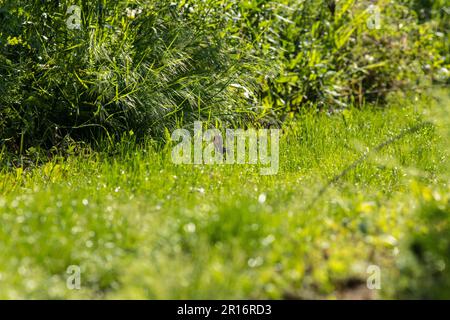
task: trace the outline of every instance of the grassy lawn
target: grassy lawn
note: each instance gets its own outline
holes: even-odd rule
[[[45,163],[16,170],[11,163],[0,172],[0,298],[139,298],[345,298],[349,297],[390,298],[402,295],[415,273],[403,272],[411,260],[410,249],[411,237],[415,234],[430,235],[431,231],[420,213],[432,207],[449,215],[449,177],[448,162],[450,99],[447,91],[434,94],[436,98],[393,98],[387,108],[350,109],[330,115],[324,113],[306,114],[284,131],[280,144],[280,170],[276,176],[260,176],[258,167],[245,165],[175,165],[171,163],[170,148],[157,148],[150,140],[141,147],[124,142],[114,147],[115,155],[91,151],[65,157],[56,157]],[[70,290],[66,287],[67,269],[71,264],[81,266],[81,290]],[[379,266],[381,273],[381,290],[369,290],[366,286],[369,265]],[[365,153],[367,158],[324,189],[328,182]],[[416,132],[407,133],[378,150],[373,150],[380,144],[418,125]],[[2,154],[0,161],[8,162],[6,155]]]

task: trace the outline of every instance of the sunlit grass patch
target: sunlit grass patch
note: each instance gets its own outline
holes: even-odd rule
[[[207,165],[177,166],[170,162],[170,149],[158,150],[152,142],[118,146],[115,155],[96,152],[54,158],[42,164],[22,167],[3,167],[0,176],[0,298],[337,298],[352,296],[371,298],[397,296],[409,285],[408,274],[424,276],[424,272],[404,264],[405,249],[412,240],[418,242],[426,253],[430,251],[433,257],[427,266],[439,268],[444,280],[447,266],[441,247],[432,247],[426,237],[445,238],[448,188],[448,117],[448,98],[444,92],[436,103],[431,99],[393,102],[389,109],[350,109],[344,114],[306,114],[286,128],[280,143],[280,170],[277,176],[261,176],[254,166]],[[393,142],[369,157],[333,183],[317,198],[318,193],[328,182],[361,156],[386,140],[413,126],[431,121],[433,125],[424,127]],[[382,274],[381,290],[364,290],[370,264],[379,266]],[[66,285],[67,269],[71,264],[81,267],[81,290],[69,290]],[[439,211],[443,219],[437,226],[426,225],[427,213]],[[399,278],[395,276],[402,267],[412,271]],[[429,296],[426,287],[419,296]]]

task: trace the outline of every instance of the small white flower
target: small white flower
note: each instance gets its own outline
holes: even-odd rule
[[[140,15],[138,14],[142,13],[142,9],[138,8],[140,9],[134,9],[126,8],[126,13],[128,18],[131,19],[135,19],[137,15]]]
[[[258,202],[261,204],[265,203],[266,199],[266,195],[267,194],[263,193],[261,194],[260,194],[258,198]]]
[[[374,57],[368,54],[367,54],[363,57],[369,62],[373,62],[374,61]]]
[[[197,191],[202,194],[206,193],[205,192],[205,189],[203,188],[198,188]]]
[[[258,267],[262,265],[264,261],[262,257],[258,257],[254,258],[250,258],[248,261],[248,265],[250,268],[254,268]]]
[[[196,225],[193,223],[189,223],[184,226],[184,230],[188,233],[195,233],[196,229]]]
[[[236,88],[241,89],[245,92],[243,93],[245,98],[250,99],[252,95],[252,92],[247,88],[246,87],[236,83],[232,83],[234,84],[230,84],[230,86]]]

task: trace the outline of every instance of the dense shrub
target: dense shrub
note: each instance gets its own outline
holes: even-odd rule
[[[377,2],[380,12],[380,29],[367,28],[372,14],[368,9],[371,1],[222,0],[148,1],[115,0],[111,1],[98,0],[24,1],[0,0],[0,137],[2,143],[16,149],[39,142],[49,146],[57,144],[64,136],[80,139],[97,139],[101,134],[114,138],[132,129],[138,136],[162,137],[165,130],[200,119],[228,122],[263,123],[281,122],[288,116],[296,116],[303,108],[344,109],[349,103],[382,102],[390,90],[420,88],[426,73],[437,75],[435,79],[444,82],[448,79],[448,48],[444,20],[437,4],[433,12],[435,19],[424,18],[418,1],[413,3],[383,0]],[[67,10],[74,3],[81,7],[82,28],[71,30],[67,26]]]
[[[449,70],[450,62],[450,8],[447,0],[437,0],[433,1],[427,0],[414,0],[412,1],[404,1],[404,4],[413,10],[416,14],[420,22],[426,25],[427,27],[433,31],[431,33],[435,38],[432,44],[433,48],[431,51],[431,59],[434,63],[434,67],[433,79],[434,81],[446,84],[450,84]]]
[[[201,19],[208,9],[198,6],[199,14],[196,19],[168,1],[146,2],[118,0],[108,2],[95,0],[77,2],[81,8],[81,29],[69,29],[67,25],[68,16],[67,10],[74,1],[12,1],[6,0],[2,2],[1,25],[1,73],[0,110],[2,122],[2,138],[18,141],[20,135],[25,136],[25,143],[40,140],[50,145],[56,143],[60,137],[68,134],[76,138],[96,137],[101,134],[114,135],[131,129],[138,135],[148,134],[161,137],[164,128],[173,126],[182,121],[191,121],[194,117],[207,118],[214,117],[218,112],[226,119],[227,114],[238,115],[240,105],[239,96],[228,90],[228,84],[240,81],[226,39],[220,39],[220,20],[210,14],[207,21]]]
[[[432,24],[420,24],[415,12],[397,1],[376,1],[380,14],[379,29],[369,28],[375,13],[370,6],[373,2],[348,0],[340,1],[265,1],[247,0],[235,5],[234,17],[237,22],[232,24],[236,28],[232,32],[245,36],[253,43],[256,54],[276,62],[279,68],[273,77],[261,74],[259,81],[261,85],[260,97],[263,109],[269,112],[278,111],[283,115],[310,106],[316,106],[331,109],[342,107],[355,102],[361,105],[366,101],[381,101],[391,90],[411,88],[421,82],[425,71],[434,74],[445,66],[445,62],[438,49],[442,46],[442,34],[437,33]]]

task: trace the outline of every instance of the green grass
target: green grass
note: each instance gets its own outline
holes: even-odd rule
[[[280,146],[280,172],[274,176],[261,176],[257,167],[244,165],[176,166],[170,162],[170,148],[156,149],[150,140],[143,146],[128,146],[125,142],[115,147],[115,156],[94,152],[60,158],[56,157],[42,165],[16,169],[4,167],[0,174],[0,298],[255,298],[340,298],[352,296],[375,298],[397,296],[397,288],[409,280],[398,273],[412,230],[421,231],[420,208],[431,203],[439,207],[449,202],[448,142],[449,96],[447,90],[438,99],[425,98],[392,99],[389,108],[350,109],[330,116],[323,113],[305,114],[285,131]],[[329,187],[317,201],[313,201],[322,187],[364,153],[405,130],[428,121],[433,123],[388,145],[354,168]],[[381,267],[383,289],[374,291],[365,290],[366,270],[372,263]],[[81,290],[67,290],[66,285],[68,265],[78,265],[82,268]],[[0,162],[9,161],[3,154]]]

